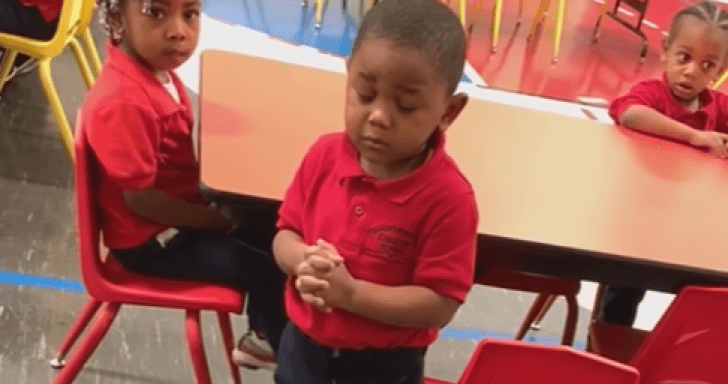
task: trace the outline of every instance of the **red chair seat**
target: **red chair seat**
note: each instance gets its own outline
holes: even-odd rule
[[[447,381],[436,379],[429,378],[425,378],[424,383],[425,384],[454,384],[454,383]]]
[[[491,340],[485,339],[480,342],[471,356],[457,384],[581,384],[588,383],[611,384],[638,384],[639,374],[635,368],[565,346],[553,346],[505,340]],[[445,384],[449,382],[435,379],[425,379],[426,384]]]
[[[227,312],[236,313],[242,313],[243,300],[239,290],[221,285],[196,282],[156,278],[141,275],[125,270],[113,257],[106,257],[102,265],[103,287],[88,288],[92,296],[98,300],[106,302],[116,302],[127,304],[201,310],[210,309]]]

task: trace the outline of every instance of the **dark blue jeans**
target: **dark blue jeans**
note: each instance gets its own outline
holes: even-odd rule
[[[612,286],[608,286],[605,291],[601,305],[601,311],[600,320],[607,323],[629,326],[632,326],[635,320],[638,306],[644,297],[645,290],[633,288]]]
[[[163,247],[153,238],[142,246],[126,250],[111,250],[112,255],[126,268],[137,273],[153,276],[216,282],[232,286],[248,293],[247,312],[252,330],[264,332],[273,349],[277,352],[282,331],[287,321],[282,302],[283,298],[284,276],[269,254],[246,244],[224,233],[192,230],[183,230]]]
[[[45,40],[49,40],[55,32],[58,20],[48,23],[43,19],[37,8],[21,6],[17,0],[2,0],[0,3],[0,31],[28,37]]]
[[[50,40],[55,33],[57,27],[58,19],[48,23],[43,19],[37,8],[21,6],[17,0],[0,0],[0,32],[12,33],[13,34],[43,40]],[[29,57],[18,53],[14,65],[19,65]],[[4,48],[0,46],[0,52],[4,52]]]
[[[419,384],[423,383],[425,348],[417,348],[346,350],[336,350],[320,345],[306,336],[289,322],[283,333],[278,358],[278,368],[274,377],[276,384]]]

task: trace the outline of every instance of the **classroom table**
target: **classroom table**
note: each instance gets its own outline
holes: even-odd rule
[[[460,117],[447,132],[446,148],[474,187],[479,210],[478,260],[481,267],[489,266],[675,293],[684,284],[707,284],[728,285],[728,237],[723,237],[723,223],[728,221],[728,163],[697,149],[609,125],[472,98]],[[221,51],[206,51],[201,55],[200,134],[201,189],[209,196],[242,198],[265,204],[280,201],[305,151],[320,134],[343,129],[344,74]]]

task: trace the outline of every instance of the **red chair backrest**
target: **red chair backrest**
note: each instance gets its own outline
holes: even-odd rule
[[[81,122],[81,117],[79,112],[77,119],[75,146],[75,189],[76,213],[76,223],[78,238],[78,258],[84,285],[91,296],[97,298],[101,296],[104,290],[105,283],[102,273],[102,260],[100,256],[100,235],[99,212],[97,199],[98,169],[97,162],[88,142],[85,131]]]
[[[637,370],[626,365],[564,346],[541,345],[509,340],[484,340],[479,343],[470,359],[458,384],[592,384],[637,384],[639,376]]]
[[[650,334],[645,340],[630,361],[630,365],[634,366],[640,371],[642,384],[721,384],[728,383],[728,288],[687,287],[680,291]]]

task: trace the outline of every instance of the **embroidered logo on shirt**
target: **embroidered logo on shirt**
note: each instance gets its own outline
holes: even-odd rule
[[[392,225],[382,225],[370,228],[367,232],[364,240],[363,251],[364,254],[372,257],[376,257],[391,263],[404,264],[411,262],[415,251],[415,237],[413,233],[405,229]]]

